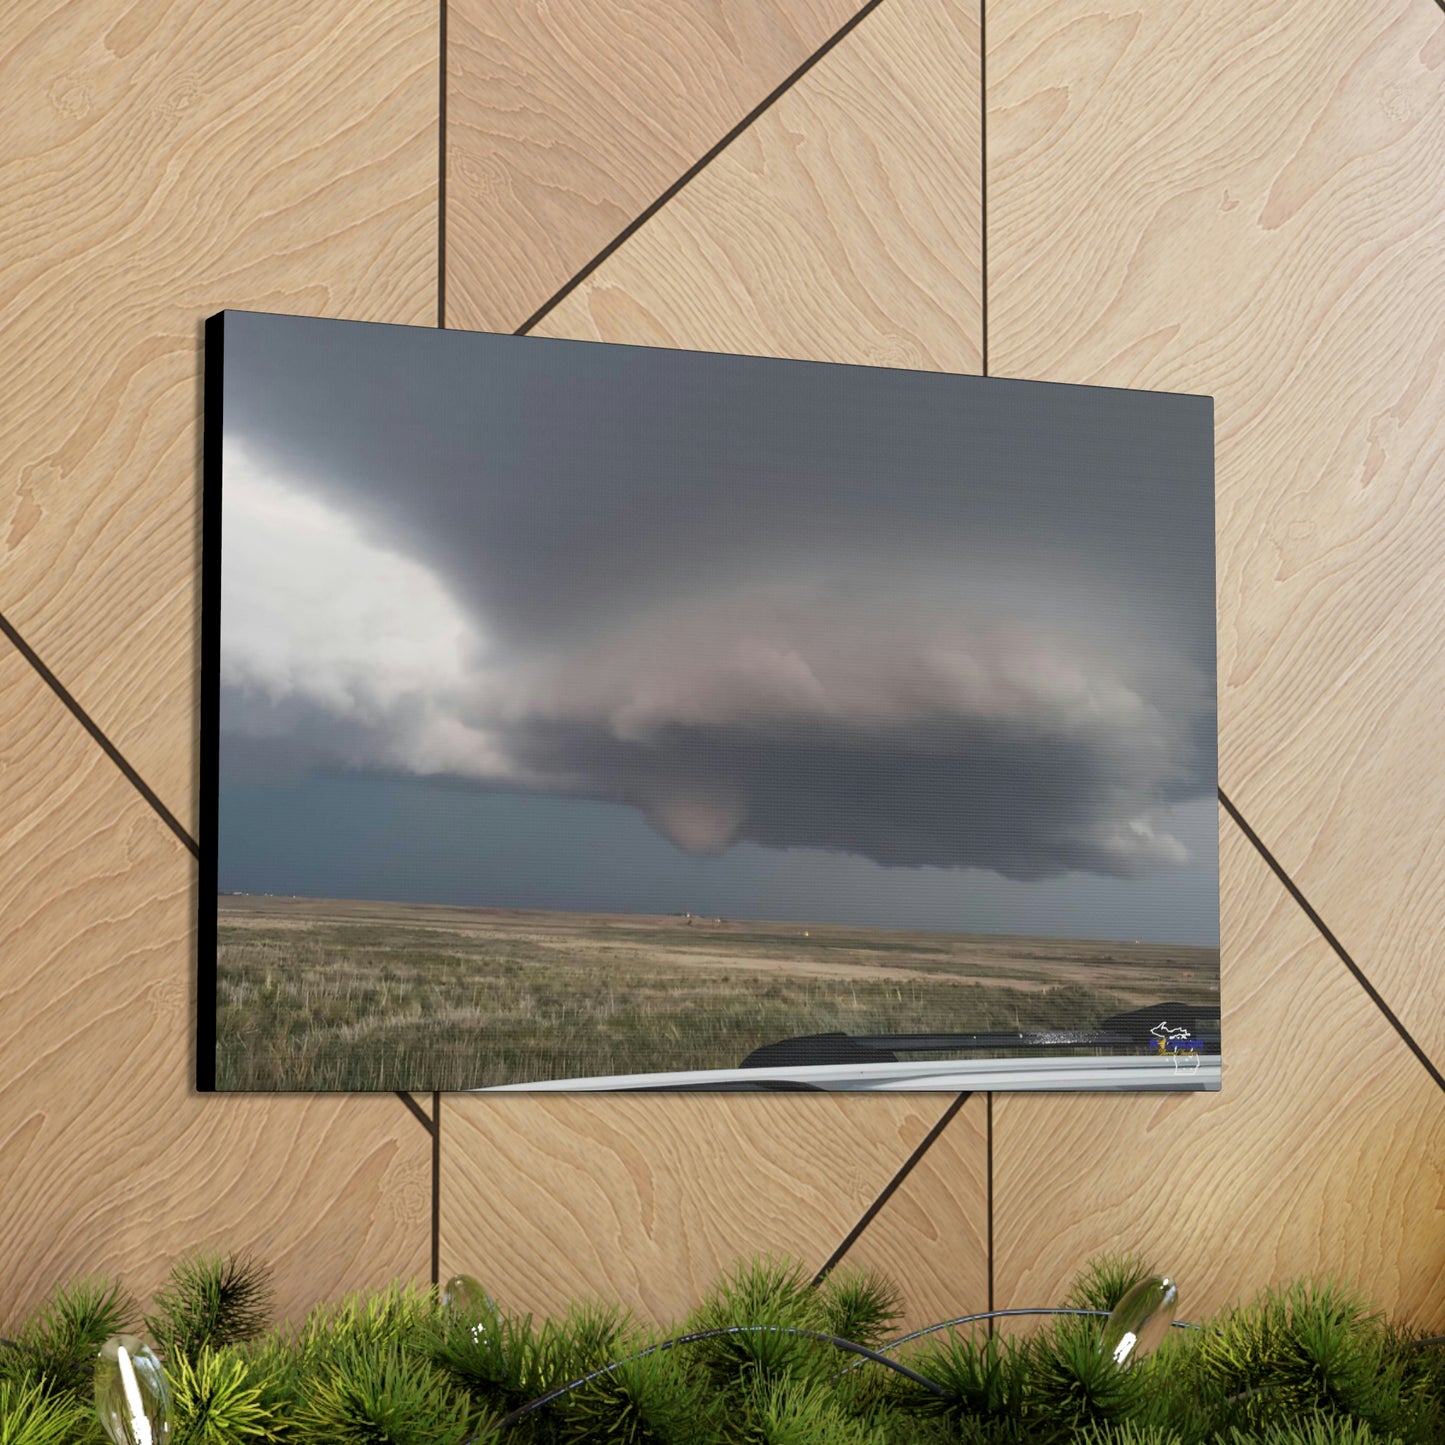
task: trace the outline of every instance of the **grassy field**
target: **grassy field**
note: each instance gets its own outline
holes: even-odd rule
[[[786,1037],[839,1030],[852,1034],[1088,1027],[1111,1013],[1166,999],[1205,1004],[1218,1000],[1218,952],[1214,949],[659,916],[580,914],[249,896],[221,896],[218,929],[217,1086],[227,1090],[459,1090],[493,1084],[662,1070],[736,1067],[754,1047]]]

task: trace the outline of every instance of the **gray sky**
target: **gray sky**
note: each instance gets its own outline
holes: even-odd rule
[[[229,312],[225,332],[220,888],[543,907],[701,913],[1217,943],[1217,902],[1212,410],[1209,399]]]

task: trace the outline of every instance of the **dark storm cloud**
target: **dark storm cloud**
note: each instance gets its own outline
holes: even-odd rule
[[[385,650],[371,646],[377,628],[315,625],[299,640],[228,634],[224,726],[264,759],[440,773],[633,805],[685,849],[714,852],[740,840],[850,852],[891,866],[976,866],[1025,880],[1081,869],[1125,878],[1184,859],[1167,826],[1170,807],[1215,790],[1211,409],[1204,399],[351,324],[229,314],[226,335],[226,429],[250,460],[227,468],[227,498],[254,473],[326,508],[355,535],[299,569],[338,577],[330,596],[399,554],[437,584]],[[252,560],[252,591],[301,585]],[[449,627],[460,640],[421,669],[406,670]],[[423,596],[423,583],[396,572],[395,596]]]
[[[518,755],[529,767],[566,769],[606,783],[608,800],[635,805],[658,829],[694,852],[715,851],[742,840],[777,847],[807,846],[856,854],[888,867],[977,867],[1027,882],[1075,869],[1133,878],[1184,859],[1177,847],[1137,831],[1136,816],[1160,800],[1119,786],[1085,744],[1020,738],[1014,729],[973,719],[956,719],[909,747],[896,738],[877,739],[871,748],[849,733],[812,732],[792,738],[749,736],[747,729],[668,728],[645,744],[622,741],[600,729],[574,725],[542,725],[518,739]]]

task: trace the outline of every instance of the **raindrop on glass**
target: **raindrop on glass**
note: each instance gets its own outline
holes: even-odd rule
[[[101,1347],[94,1368],[95,1399],[101,1423],[113,1445],[164,1445],[170,1439],[170,1395],[162,1365],[151,1349],[138,1337],[123,1334],[109,1337]]]
[[[1108,1317],[1101,1336],[1100,1350],[1121,1366],[1132,1362],[1157,1346],[1166,1335],[1174,1316],[1178,1299],[1178,1289],[1169,1277],[1155,1276],[1139,1282],[1126,1293]]]

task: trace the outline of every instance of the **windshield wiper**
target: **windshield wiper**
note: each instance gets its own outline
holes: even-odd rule
[[[936,1053],[959,1054],[984,1051],[1109,1049],[1127,1053],[1159,1052],[1161,1040],[1173,1040],[1176,1051],[1193,1045],[1219,1052],[1219,1009],[1168,1002],[1111,1016],[1091,1030],[1051,1030],[854,1035],[834,1032],[795,1037],[762,1045],[741,1061],[741,1068],[768,1068],[832,1064],[895,1063],[900,1053]]]

